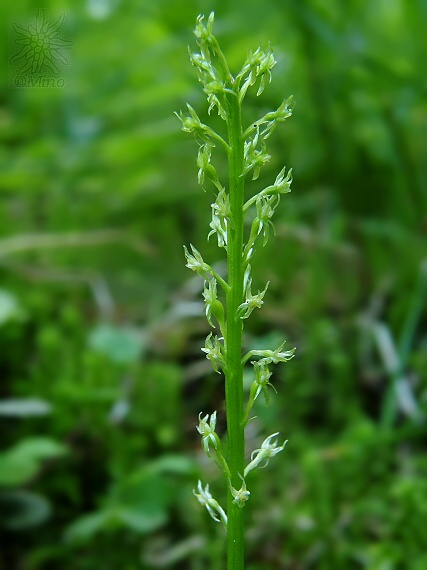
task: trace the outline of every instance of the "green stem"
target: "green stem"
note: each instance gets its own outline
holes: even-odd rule
[[[212,139],[218,142],[228,154],[229,154],[231,150],[229,146],[225,140],[212,129],[206,125],[201,123],[201,126],[203,133]]]
[[[241,362],[242,338],[242,321],[237,316],[237,309],[243,301],[244,293],[243,283],[244,275],[242,259],[243,243],[243,210],[244,196],[243,155],[242,123],[240,103],[236,94],[228,97],[227,129],[230,149],[229,158],[229,188],[232,223],[228,227],[228,286],[226,309],[226,369],[226,403],[228,446],[228,464],[230,469],[232,486],[237,490],[241,489],[244,470],[244,454],[245,450],[243,412],[243,366]],[[233,502],[233,496],[228,488],[227,512],[228,516],[227,539],[227,570],[244,570],[244,540],[243,509]]]
[[[278,190],[277,189],[274,185],[270,185],[255,195],[247,201],[244,205],[244,213],[248,210],[250,206],[256,202],[257,198],[261,197],[268,194],[272,195],[276,193],[279,194]]]

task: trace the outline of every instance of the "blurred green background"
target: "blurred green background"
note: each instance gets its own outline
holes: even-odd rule
[[[203,455],[195,427],[198,413],[219,410],[219,432],[224,433],[223,385],[200,350],[208,330],[201,301],[201,284],[185,267],[182,244],[193,243],[209,261],[221,263],[222,252],[206,241],[212,196],[197,187],[196,145],[173,114],[189,101],[206,120],[206,101],[187,57],[196,15],[216,10],[215,31],[235,72],[239,70],[249,49],[271,42],[277,60],[272,83],[260,98],[248,94],[245,121],[255,120],[293,93],[296,103],[294,115],[268,139],[272,160],[249,190],[255,192],[272,181],[283,165],[294,167],[293,192],[281,201],[276,220],[277,235],[253,262],[255,289],[271,281],[264,308],[251,318],[246,329],[246,346],[276,346],[285,338],[298,349],[296,359],[277,367],[272,379],[278,391],[267,410],[261,403],[248,430],[248,449],[254,449],[268,434],[277,431],[290,440],[285,452],[251,478],[251,499],[246,509],[248,570],[399,570],[427,569],[427,427],[427,309],[427,157],[427,0],[247,0],[213,1],[59,0],[1,2],[0,181],[0,568],[8,570],[224,569],[224,534],[191,495],[198,478],[210,483],[214,495],[224,501],[224,482]],[[68,63],[59,65],[64,88],[15,88],[17,36],[13,23],[28,29],[42,7],[53,22],[65,14],[60,30]],[[226,172],[224,159],[217,157],[218,172]]]

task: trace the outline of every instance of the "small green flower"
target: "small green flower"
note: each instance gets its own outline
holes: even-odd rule
[[[266,349],[262,350],[252,350],[247,353],[242,359],[242,364],[246,363],[252,356],[262,357],[257,363],[258,365],[262,364],[265,365],[273,363],[273,364],[277,364],[280,362],[285,362],[289,360],[294,357],[295,353],[295,348],[293,348],[288,351],[283,351],[283,348],[286,342],[285,340],[277,349],[273,350]],[[252,362],[254,364],[256,363]]]
[[[205,311],[206,317],[210,325],[213,327],[215,326],[212,321],[212,307],[217,301],[217,287],[216,280],[212,279],[208,281],[208,287],[206,287],[206,281],[203,292],[203,296],[205,301]]]
[[[199,77],[209,77],[212,79],[216,79],[216,71],[211,62],[206,56],[200,53],[193,53],[189,47],[189,52],[190,60],[192,64],[197,70],[199,74]]]
[[[253,175],[252,180],[256,180],[259,176],[262,165],[263,166],[270,160],[271,156],[267,153],[265,144],[263,140],[259,138],[259,128],[252,139],[245,141],[244,146],[244,167],[242,175],[245,175],[253,169]],[[258,149],[257,147],[259,142],[260,148]]]
[[[263,467],[267,466],[269,459],[273,457],[283,450],[287,443],[287,439],[283,444],[284,445],[278,447],[276,442],[271,442],[272,438],[276,437],[280,432],[276,432],[265,439],[260,448],[253,451],[251,455],[251,462],[246,466],[244,473],[245,478],[249,472],[258,466],[264,461],[266,462]]]
[[[190,58],[191,62],[197,69],[199,81],[203,84],[203,90],[208,96],[208,104],[209,102],[208,115],[211,111],[217,105],[218,113],[224,120],[226,116],[225,110],[220,100],[220,96],[227,92],[227,89],[221,77],[221,72],[212,63],[210,58],[209,51],[204,45],[201,45],[201,53],[190,53]]]
[[[257,70],[257,76],[261,78],[259,87],[256,95],[258,96],[261,95],[265,87],[265,83],[268,81],[270,84],[272,78],[271,71],[276,64],[277,63],[272,52],[271,48],[269,48],[266,54],[265,52],[260,59],[259,64]]]
[[[265,288],[262,292],[258,291],[258,294],[252,296],[251,289],[252,279],[249,278],[248,282],[245,289],[245,302],[241,304],[238,308],[237,316],[242,319],[247,319],[255,308],[260,308],[263,304],[263,299],[269,285],[269,281]]]
[[[250,396],[254,402],[262,390],[265,400],[266,406],[268,406],[270,402],[270,398],[268,390],[268,386],[270,386],[276,391],[273,385],[269,381],[270,377],[272,376],[272,372],[268,368],[267,364],[263,362],[253,362],[254,369],[255,375],[255,379],[251,387],[251,391]]]
[[[227,219],[222,216],[218,215],[215,208],[215,204],[212,204],[212,220],[209,225],[212,229],[208,235],[208,240],[212,235],[217,234],[218,246],[227,249],[228,238],[227,227]]]
[[[214,141],[219,143],[224,149],[228,151],[229,147],[222,137],[219,135],[209,127],[201,122],[195,110],[187,102],[187,107],[190,114],[188,115],[184,115],[181,110],[180,113],[175,112],[175,114],[182,123],[182,131],[194,134],[198,139],[213,146],[214,146]]]
[[[209,485],[207,484],[203,490],[201,481],[199,479],[197,489],[198,493],[193,489],[193,493],[196,497],[201,505],[205,507],[208,511],[213,520],[217,522],[222,522],[225,528],[227,528],[227,516],[225,512],[216,500],[212,496],[209,490]]]
[[[292,175],[292,170],[290,168],[285,178],[285,167],[284,167],[277,176],[273,186],[274,190],[276,190],[278,194],[283,194],[287,193],[291,191]]]
[[[181,110],[179,114],[175,112],[175,114],[180,120],[182,124],[182,131],[190,133],[199,133],[203,132],[203,126],[196,112],[191,105],[187,103],[187,107],[190,114],[189,116],[182,113]]]
[[[265,400],[266,406],[269,406],[270,398],[268,387],[272,387],[277,394],[276,388],[268,381],[272,375],[272,373],[268,368],[266,363],[253,361],[252,363],[254,367],[255,379],[251,385],[249,397],[245,410],[243,421],[245,426],[249,421],[249,414],[256,400],[261,392],[262,390]]]
[[[261,351],[263,358],[257,362],[264,364],[268,364],[270,363],[277,364],[280,362],[285,362],[289,360],[294,357],[295,352],[295,348],[293,348],[288,351],[282,351],[286,341],[284,341],[277,349],[273,350],[267,350]],[[258,351],[252,351],[255,353]]]
[[[255,202],[259,208],[263,199],[269,199],[271,210],[269,218],[271,218],[280,200],[280,195],[285,194],[291,191],[292,175],[292,169],[289,170],[285,177],[285,168],[284,166],[277,176],[273,185],[267,187],[247,201],[244,206],[244,210],[247,211]],[[253,234],[253,228],[250,233]]]
[[[231,213],[229,197],[224,188],[221,187],[216,198],[215,202],[211,204],[212,210],[212,219],[210,226],[212,229],[208,235],[208,240],[212,235],[217,234],[218,246],[227,249],[228,239],[228,228],[231,218]]]
[[[243,477],[239,473],[239,476],[242,480],[242,485],[239,491],[234,489],[229,479],[230,492],[234,498],[233,503],[238,505],[239,509],[240,508],[244,507],[246,502],[249,498],[250,494],[246,487],[246,483]]]
[[[191,255],[186,247],[187,246],[183,246],[186,259],[187,260],[186,267],[197,273],[206,279],[210,279],[213,275],[213,271],[210,265],[206,264],[203,259],[199,251],[191,244],[190,245],[192,252]]]
[[[280,196],[277,190],[275,194],[268,194],[267,191],[273,191],[276,187],[270,186],[246,202],[244,207],[246,211],[255,201],[256,207],[256,215],[251,226],[250,236],[244,250],[244,256],[246,263],[250,260],[256,248],[256,241],[259,236],[263,235],[263,246],[265,246],[269,238],[271,228],[275,235],[275,228],[271,219],[280,200]],[[282,179],[278,177],[278,182]]]
[[[255,126],[265,125],[261,131],[261,137],[265,140],[270,137],[279,123],[283,122],[292,115],[293,109],[292,105],[293,99],[291,95],[288,99],[283,100],[281,104],[277,110],[266,114],[266,115],[259,120],[254,123],[254,127]]]
[[[211,163],[211,156],[213,145],[206,143],[200,146],[197,159],[198,173],[198,181],[203,190],[205,190],[204,186],[205,180],[205,175],[213,182],[216,187],[221,191],[222,187],[218,179],[218,176],[215,168]]]
[[[271,81],[271,71],[276,63],[271,48],[269,47],[266,53],[259,48],[254,53],[250,52],[246,61],[242,69],[236,78],[237,82],[246,77],[243,85],[240,90],[239,97],[240,101],[242,101],[248,88],[256,83],[257,80],[260,79],[259,87],[257,92],[257,96],[261,95],[265,87],[266,80]]]
[[[215,328],[215,326],[212,320],[212,316],[216,318],[221,328],[223,326],[224,316],[224,308],[222,304],[217,297],[217,283],[215,279],[211,279],[207,282],[208,286],[206,288],[206,280],[204,286],[203,295],[205,302],[205,312],[208,322],[211,326]]]
[[[199,80],[203,85],[204,91],[207,95],[209,105],[208,114],[215,106],[222,119],[226,120],[227,115],[224,98],[225,92],[233,93],[233,91],[226,86],[234,81],[228,69],[228,66],[217,40],[213,34],[212,30],[214,19],[214,14],[210,13],[206,27],[203,22],[204,16],[198,16],[195,33],[200,51],[200,54],[191,54],[190,58],[193,65],[197,68]]]
[[[220,444],[219,438],[215,431],[216,425],[216,411],[210,416],[210,420],[208,413],[201,419],[202,411],[199,415],[199,425],[197,426],[197,430],[202,436],[202,446],[207,456],[211,458],[209,446],[212,444],[216,451]]]
[[[223,347],[219,340],[217,336],[213,336],[211,332],[206,339],[205,344],[205,348],[200,349],[206,353],[206,358],[211,361],[212,366],[215,372],[220,373],[218,365],[221,365],[224,369],[224,361],[222,351]]]
[[[214,12],[211,12],[208,18],[206,27],[203,23],[204,15],[199,14],[196,20],[196,26],[194,32],[195,36],[200,40],[207,43],[212,43],[213,33],[212,33],[214,21]]]
[[[265,246],[269,237],[270,227],[273,231],[275,236],[275,228],[273,223],[271,220],[278,202],[278,198],[274,196],[266,195],[259,195],[256,200],[257,216],[254,222],[258,221],[258,226],[257,230],[259,235],[264,235],[263,246]]]

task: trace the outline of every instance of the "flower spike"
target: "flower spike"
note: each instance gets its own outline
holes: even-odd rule
[[[284,449],[286,442],[279,446],[276,433],[266,438],[259,449],[254,450],[245,469],[245,429],[249,421],[249,413],[262,391],[267,406],[270,398],[271,376],[270,365],[285,362],[293,357],[294,349],[284,351],[284,343],[274,350],[250,350],[242,359],[242,345],[244,322],[256,308],[262,308],[269,282],[262,291],[252,292],[251,262],[255,252],[265,246],[271,234],[275,232],[273,221],[275,211],[282,196],[290,192],[292,169],[282,168],[273,182],[245,201],[247,178],[258,179],[261,169],[271,158],[267,148],[268,140],[278,125],[286,120],[292,113],[292,98],[284,99],[277,109],[244,127],[242,103],[248,90],[259,96],[270,81],[276,61],[270,46],[249,52],[241,70],[234,78],[231,74],[226,59],[213,32],[214,16],[212,12],[206,20],[201,14],[197,19],[195,31],[197,50],[189,55],[207,98],[208,116],[214,109],[226,123],[223,137],[201,121],[195,110],[189,104],[185,113],[178,114],[183,131],[193,134],[199,146],[197,158],[198,180],[204,191],[209,180],[216,196],[211,206],[212,214],[207,238],[215,237],[218,247],[225,251],[227,274],[226,280],[206,262],[195,247],[184,248],[187,267],[204,279],[203,294],[206,318],[211,328],[219,327],[218,336],[209,333],[202,349],[215,372],[225,374],[227,436],[229,465],[222,452],[221,439],[216,432],[217,414],[200,414],[197,429],[201,437],[202,447],[207,456],[223,471],[228,488],[228,516],[209,492],[209,485],[203,486],[200,480],[194,493],[200,504],[206,508],[213,519],[227,527],[227,551],[231,566],[243,567],[244,555],[243,521],[241,511],[250,497],[245,478],[253,469],[267,465],[269,459]],[[211,160],[216,151],[225,151],[228,164],[228,183],[222,183],[222,168],[217,171]],[[253,366],[254,377],[246,402],[243,389],[244,367],[250,360]]]

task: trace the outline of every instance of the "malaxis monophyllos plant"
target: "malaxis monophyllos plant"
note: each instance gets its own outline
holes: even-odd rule
[[[227,570],[240,570],[244,569],[243,508],[251,495],[247,487],[247,478],[252,469],[265,466],[271,458],[284,449],[286,441],[280,446],[277,432],[265,439],[260,448],[253,451],[249,462],[245,466],[245,429],[251,418],[250,413],[255,401],[262,393],[268,406],[271,373],[269,365],[287,361],[293,357],[295,350],[284,350],[284,343],[275,350],[251,350],[242,357],[242,338],[244,321],[250,316],[253,310],[262,307],[269,283],[260,291],[254,293],[251,274],[251,261],[254,253],[265,245],[274,229],[272,217],[282,195],[290,192],[291,171],[281,170],[272,184],[245,201],[245,179],[252,173],[252,180],[257,180],[261,168],[270,158],[266,149],[266,142],[277,126],[292,114],[291,97],[283,101],[277,110],[268,113],[245,128],[242,123],[242,104],[248,89],[254,88],[259,96],[271,79],[271,72],[276,62],[270,49],[263,51],[259,48],[249,55],[240,72],[233,77],[217,40],[212,32],[214,17],[212,12],[205,26],[202,15],[198,17],[195,31],[199,52],[190,54],[191,62],[196,68],[209,104],[208,113],[215,109],[225,122],[227,134],[226,139],[201,122],[195,110],[187,104],[188,114],[179,113],[183,131],[194,134],[199,144],[197,161],[199,183],[204,189],[207,179],[213,184],[216,196],[212,206],[212,220],[208,237],[217,236],[218,246],[226,250],[228,270],[227,280],[220,276],[203,258],[199,251],[191,245],[191,251],[184,247],[187,266],[205,279],[203,295],[207,320],[215,332],[208,335],[203,350],[216,373],[224,372],[227,430],[227,450],[223,451],[222,441],[216,432],[216,413],[200,415],[197,429],[202,438],[202,445],[207,456],[216,462],[224,474],[227,484],[227,506],[226,510],[211,496],[209,485],[203,486],[200,480],[195,495],[214,520],[223,524],[227,532]],[[227,155],[229,171],[228,187],[221,182],[211,160],[213,148],[220,148]],[[254,380],[246,399],[243,388],[243,368],[249,361],[253,366]],[[245,231],[245,218],[250,221],[250,229]]]

